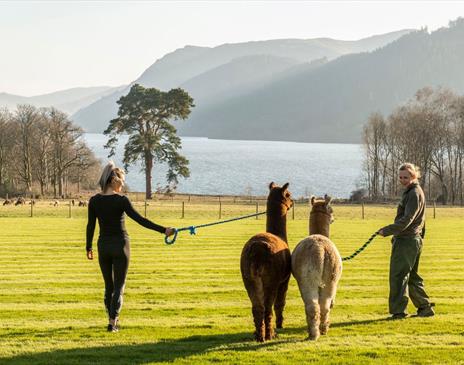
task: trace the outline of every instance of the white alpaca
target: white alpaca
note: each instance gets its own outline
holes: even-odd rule
[[[314,197],[310,200],[312,207],[310,217],[310,236],[299,242],[292,254],[292,273],[297,281],[301,295],[305,305],[306,318],[308,327],[309,340],[317,340],[321,334],[325,335],[328,331],[330,310],[333,306],[338,282],[341,276],[342,268],[342,260],[336,247],[329,238],[329,225],[333,222],[332,209],[330,205],[331,198],[326,195],[324,200],[316,201]]]

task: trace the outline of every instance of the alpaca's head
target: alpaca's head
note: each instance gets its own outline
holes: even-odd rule
[[[317,199],[314,197],[311,198],[311,204],[312,206],[310,216],[310,224],[309,231],[310,235],[315,234],[320,234],[330,238],[330,225],[334,220],[333,215],[333,211],[330,203],[332,199],[329,196],[325,195],[324,199]]]
[[[333,214],[333,210],[330,204],[332,200],[332,198],[326,194],[323,199],[316,199],[313,195],[311,198],[311,215],[322,215],[326,216],[329,222],[329,224],[333,223],[334,219]]]
[[[291,198],[291,194],[288,189],[289,183],[285,184],[281,187],[277,185],[272,181],[269,186],[270,191],[268,197],[267,203],[267,207],[268,211],[272,210],[273,211],[279,211],[282,215],[286,215],[286,214],[293,204],[293,200]]]

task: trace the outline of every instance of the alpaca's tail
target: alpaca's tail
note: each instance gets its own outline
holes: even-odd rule
[[[326,264],[326,256],[324,248],[320,241],[320,237],[314,236],[310,236],[299,243],[292,253],[292,271],[297,281],[306,283],[315,290],[320,287],[324,287],[324,271]]]
[[[266,274],[266,270],[269,265],[269,247],[266,246],[265,242],[259,241],[248,242],[243,249],[240,263],[242,278],[251,301],[252,301],[253,305],[264,305],[264,282],[263,280]]]
[[[269,245],[265,242],[256,242],[251,248],[248,256],[250,263],[250,274],[254,277],[261,277],[263,274],[265,269],[268,265],[271,258],[271,254],[269,249]]]
[[[315,283],[319,287],[324,287],[324,280],[323,280],[325,264],[326,264],[325,256],[325,252],[323,248],[319,245],[312,245],[308,259],[309,259],[308,266],[308,277],[311,282]]]
[[[269,243],[259,237],[253,237],[256,239],[251,239],[245,246],[242,252],[241,261],[241,270],[244,277],[254,278],[258,278],[264,275],[265,271],[269,266],[272,260],[272,254]]]

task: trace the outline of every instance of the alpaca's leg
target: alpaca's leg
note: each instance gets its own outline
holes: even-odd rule
[[[288,287],[288,283],[290,278],[289,276],[289,279],[282,283],[279,287],[277,293],[277,295],[274,306],[274,309],[276,317],[276,328],[279,328],[278,329],[283,327],[283,311],[285,306],[286,300],[286,295]]]
[[[256,341],[263,342],[265,337],[264,314],[264,294],[262,282],[260,278],[252,280],[244,280],[245,286],[250,299],[252,304],[252,312],[255,328],[255,333],[254,333]]]
[[[319,288],[308,285],[300,285],[300,291],[305,305],[305,309],[306,317],[308,328],[308,339],[313,340],[317,340],[320,335],[319,329],[320,321],[319,293]]]
[[[327,334],[329,328],[330,322],[329,316],[330,314],[330,309],[332,308],[333,304],[332,304],[335,297],[336,291],[336,283],[332,283],[328,285],[321,289],[319,298],[320,312],[321,321],[320,326],[320,333],[323,335]]]
[[[320,335],[319,329],[320,321],[320,309],[319,304],[317,299],[313,299],[306,303],[305,304],[305,309],[308,326],[308,338],[311,340],[317,340]]]
[[[263,303],[253,303],[252,306],[252,311],[254,320],[255,328],[255,337],[256,341],[260,342],[264,342],[265,336],[265,332],[264,313],[265,315],[264,305],[261,304]]]
[[[264,313],[265,335],[265,340],[270,340],[274,338],[275,334],[272,323],[273,309],[273,305],[276,299],[277,293],[277,288],[269,287],[271,288],[265,288],[264,293]]]

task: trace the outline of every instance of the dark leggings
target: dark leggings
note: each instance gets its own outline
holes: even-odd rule
[[[130,247],[128,239],[116,239],[111,242],[109,240],[99,241],[98,244],[99,262],[105,285],[104,303],[110,319],[114,319],[118,317],[122,306],[124,287],[129,264],[130,252]]]

